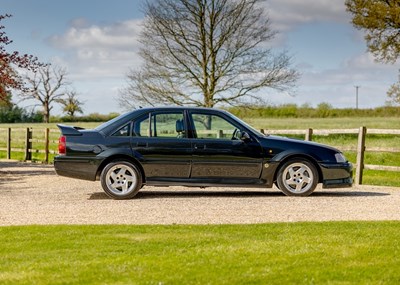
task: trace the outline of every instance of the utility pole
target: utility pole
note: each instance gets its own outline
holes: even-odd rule
[[[359,92],[358,94],[359,88],[362,86],[356,86],[358,85],[354,86],[356,89],[356,109],[358,109],[358,99],[359,95],[358,97]]]

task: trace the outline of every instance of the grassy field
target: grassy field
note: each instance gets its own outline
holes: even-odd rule
[[[0,227],[0,252],[1,256],[0,271],[0,284],[7,284],[398,284],[400,280],[400,222],[330,222],[326,223],[288,223],[254,225],[160,226],[46,226]]]
[[[385,129],[400,129],[400,121],[398,117],[366,118],[365,117],[359,118],[353,118],[292,118],[288,119],[278,118],[244,118],[244,120],[253,126],[258,129],[265,129],[268,134],[268,129],[305,129],[309,128],[318,129],[354,129],[364,126],[370,129],[374,128]],[[400,179],[398,179],[398,173],[385,171],[367,170],[364,174],[364,184],[376,185],[393,186],[400,187]],[[348,134],[344,135],[313,136],[314,141],[338,147],[339,148],[356,147],[357,143],[357,135]],[[400,153],[371,153],[366,153],[365,164],[393,166],[400,166]],[[367,135],[366,143],[367,147],[398,148],[400,145],[400,136],[390,135]],[[21,129],[18,131],[13,131],[12,138],[20,141],[13,147],[24,148],[24,134],[21,130],[27,127],[27,124],[0,124],[0,129],[8,127],[17,128]],[[44,128],[48,127],[54,130],[57,130],[56,124],[32,124],[28,126],[34,128],[34,139],[43,139]],[[50,150],[57,151],[57,142],[59,133],[57,131],[49,133],[52,141],[50,145]],[[67,123],[70,125],[74,125],[86,128],[92,128],[100,124],[98,123]],[[351,162],[356,163],[356,153],[353,151],[345,151],[346,156]],[[0,131],[0,148],[6,148],[5,131]],[[43,161],[44,155],[39,153],[32,153],[33,161]],[[23,160],[24,153],[13,152],[11,159]],[[33,148],[44,148],[43,143],[34,143]],[[0,158],[6,158],[6,151],[0,151]],[[304,136],[291,136],[297,138],[304,139]],[[50,155],[50,161],[54,159],[54,155]]]
[[[305,129],[309,128],[318,129],[341,129],[358,128],[365,125],[367,128],[390,129],[400,129],[400,119],[396,117],[370,117],[372,118],[364,117],[352,117],[350,118],[249,118],[244,120],[256,128],[271,129]]]

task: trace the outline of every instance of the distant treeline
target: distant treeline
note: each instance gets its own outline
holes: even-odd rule
[[[323,118],[346,117],[400,117],[400,107],[384,106],[386,107],[379,107],[371,109],[362,109],[346,108],[342,109],[334,108],[329,104],[325,103],[321,103],[315,108],[307,106],[298,106],[295,104],[289,104],[277,106],[269,106],[257,107],[247,106],[245,107],[241,106],[228,108],[227,110],[239,117],[246,118],[270,117],[275,118]]]
[[[31,112],[23,108],[16,106],[0,106],[0,123],[24,123],[28,122],[31,123],[35,123],[42,122],[43,120],[43,116],[41,112],[35,112],[31,111]]]
[[[273,118],[323,118],[346,117],[400,117],[400,107],[394,107],[388,106],[369,109],[362,109],[346,108],[344,109],[332,108],[330,104],[322,103],[315,108],[307,106],[298,106],[295,104],[290,104],[275,106],[265,106],[261,107],[249,106],[240,106],[227,108],[228,111],[242,118],[264,118],[268,117]],[[20,123],[29,122],[38,123],[43,121],[43,116],[40,111],[33,112],[29,112],[25,109],[14,106],[13,108],[0,108],[0,123]],[[52,116],[49,121],[53,123],[64,122],[105,122],[119,115],[118,113],[103,114],[95,113],[83,116]]]
[[[83,116],[76,116],[72,117],[68,116],[53,116],[50,118],[50,122],[54,123],[63,122],[105,122],[119,116],[119,113],[102,114],[96,113],[91,113],[91,114]]]
[[[0,123],[39,123],[43,122],[43,116],[42,112],[38,111],[29,111],[23,108],[16,106],[10,108],[2,107],[0,105]],[[107,115],[97,113],[93,113],[88,115],[82,116],[73,116],[75,117],[67,116],[50,116],[50,123],[69,122],[104,122],[116,117],[120,114],[116,113],[105,114]]]

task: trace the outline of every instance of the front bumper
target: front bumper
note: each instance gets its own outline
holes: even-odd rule
[[[349,162],[344,163],[332,164],[320,164],[321,167],[323,188],[340,188],[351,187],[353,183],[353,165]]]
[[[347,179],[342,179],[324,180],[323,183],[323,188],[341,188],[352,187],[353,181],[353,179],[351,178],[345,178]]]

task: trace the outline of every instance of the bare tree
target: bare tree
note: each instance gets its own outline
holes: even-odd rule
[[[65,98],[61,98],[56,101],[61,104],[63,107],[63,112],[67,114],[70,118],[74,118],[75,114],[78,113],[83,113],[82,107],[83,103],[83,102],[78,100],[77,96],[78,96],[77,92],[73,91],[68,91]]]
[[[146,17],[141,38],[142,47],[140,53],[144,63],[140,70],[131,70],[128,76],[128,86],[121,92],[120,102],[122,106],[163,104],[190,105],[212,107],[220,103],[235,104],[246,98],[259,99],[256,92],[266,87],[284,91],[293,87],[299,75],[294,69],[290,68],[291,59],[286,52],[275,53],[267,45],[272,42],[276,33],[271,30],[269,18],[261,4],[262,0],[157,0],[146,3]]]
[[[22,100],[28,100],[32,99],[40,102],[40,104],[43,108],[43,116],[44,122],[48,123],[50,118],[50,112],[53,107],[52,103],[61,98],[65,95],[65,91],[64,87],[69,84],[66,80],[67,73],[65,69],[60,67],[55,67],[48,65],[40,68],[35,72],[26,76],[27,86],[26,92],[21,93],[20,96]]]

